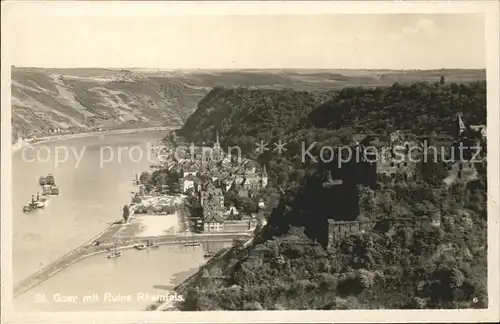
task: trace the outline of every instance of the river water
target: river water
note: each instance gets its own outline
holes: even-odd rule
[[[13,153],[13,279],[15,283],[95,236],[116,220],[121,218],[122,206],[130,202],[130,192],[136,190],[133,184],[135,173],[140,173],[156,162],[152,154],[148,156],[147,145],[156,143],[166,132],[145,132],[141,133],[99,136],[39,144],[33,149],[27,149]],[[107,260],[105,254],[90,257],[78,262],[15,299],[14,304],[17,311],[32,311],[135,310],[143,309],[157,293],[166,294],[169,289],[192,273],[204,262],[202,250],[168,246],[163,246],[154,251],[124,251],[121,259]],[[24,214],[22,208],[39,189],[38,177],[52,173],[60,190],[60,196],[52,198],[46,209]],[[56,158],[67,161],[56,164]],[[67,160],[64,152],[68,152]],[[86,296],[86,302],[81,301]]]

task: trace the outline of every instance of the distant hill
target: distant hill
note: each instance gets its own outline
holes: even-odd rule
[[[208,70],[164,71],[148,69],[101,69],[93,68],[71,69],[49,69],[12,67],[12,118],[13,134],[27,134],[39,132],[47,132],[49,128],[57,127],[65,129],[71,128],[76,131],[94,128],[121,128],[157,126],[181,126],[196,108],[197,103],[215,87],[235,88],[239,87],[277,89],[291,88],[300,91],[323,92],[348,86],[366,86],[389,85],[395,82],[405,83],[420,80],[437,81],[442,74],[450,82],[466,82],[485,79],[485,71],[477,70],[415,71],[318,70]]]
[[[12,124],[15,132],[27,134],[35,132],[46,132],[49,128],[58,127],[64,129],[72,128],[77,131],[92,128],[111,128],[161,126],[180,126],[194,108],[196,104],[208,91],[209,87],[197,86],[186,77],[176,77],[149,75],[116,70],[85,69],[57,70],[13,68],[12,73]]]

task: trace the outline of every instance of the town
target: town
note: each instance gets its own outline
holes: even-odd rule
[[[265,166],[261,166],[247,158],[236,157],[229,154],[225,154],[220,145],[217,133],[213,147],[203,146],[195,146],[192,158],[175,158],[165,162],[160,166],[156,166],[154,171],[144,171],[135,181],[139,189],[132,197],[132,204],[135,214],[169,214],[181,208],[186,208],[188,213],[182,213],[183,217],[184,230],[189,230],[195,233],[252,231],[260,223],[266,221],[262,212],[266,205],[260,192],[268,186],[268,177]],[[171,136],[176,136],[172,131]]]

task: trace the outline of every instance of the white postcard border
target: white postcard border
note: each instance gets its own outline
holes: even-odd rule
[[[149,3],[89,2],[23,2],[2,2],[2,85],[1,134],[2,150],[1,179],[2,183],[1,198],[1,273],[1,301],[2,319],[7,323],[144,323],[178,322],[183,323],[251,323],[264,322],[268,323],[299,322],[303,323],[338,322],[348,323],[367,322],[393,323],[398,322],[480,322],[498,320],[499,306],[499,216],[500,212],[499,185],[499,93],[499,15],[497,2],[467,1],[453,2],[449,1],[429,2],[390,1],[380,2],[363,1],[341,2],[232,2],[228,3],[222,2],[203,3],[195,2],[174,3],[156,2]],[[10,59],[7,45],[14,40],[9,30],[9,18],[16,15],[49,14],[80,14],[90,11],[97,12],[111,12],[126,15],[130,14],[139,15],[155,14],[176,15],[182,14],[203,15],[289,15],[363,13],[484,13],[486,18],[487,55],[488,149],[488,286],[489,309],[485,310],[374,310],[318,311],[186,312],[82,312],[60,313],[15,313],[12,306],[12,256],[11,245],[12,239],[11,146],[10,119]]]

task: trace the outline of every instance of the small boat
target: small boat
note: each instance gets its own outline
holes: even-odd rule
[[[160,246],[159,242],[148,242],[147,245],[147,247],[152,248],[156,248]]]
[[[115,241],[114,252],[108,255],[107,258],[109,259],[118,258],[122,256],[122,254],[119,250],[118,252],[116,248],[116,243]]]
[[[107,256],[108,259],[118,258],[122,256],[122,254],[119,250],[118,252],[114,252]]]
[[[196,246],[200,246],[200,242],[194,240],[194,234],[192,237],[192,241],[190,242],[185,243],[184,246],[188,247],[191,246],[195,247]]]
[[[27,206],[23,206],[23,212],[25,213],[34,211],[37,208],[34,208],[34,207],[30,205],[25,205]]]
[[[204,254],[205,259],[206,258],[210,258],[213,257],[213,253],[212,252],[208,252]]]
[[[148,248],[148,246],[144,244],[137,244],[139,245],[135,245],[134,248],[138,250],[143,250]]]
[[[32,198],[28,203],[27,205],[23,206],[23,212],[29,212],[33,211],[37,209],[45,208],[48,204],[49,200],[48,200],[45,198],[40,198],[40,196],[37,192],[37,196],[36,200],[34,196],[32,196]]]
[[[34,204],[34,208],[45,208],[47,204],[47,201],[45,200],[38,200],[40,201],[35,201]]]

